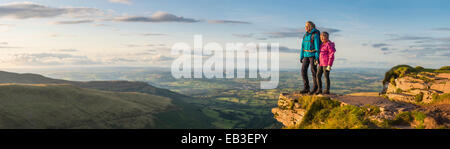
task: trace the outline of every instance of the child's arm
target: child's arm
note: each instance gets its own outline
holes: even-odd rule
[[[333,65],[334,58],[334,54],[336,50],[335,49],[334,43],[333,45],[332,43],[330,47],[329,45],[328,51],[329,49],[328,54],[329,52],[328,58],[329,58],[328,62],[328,66],[332,67],[331,66]]]

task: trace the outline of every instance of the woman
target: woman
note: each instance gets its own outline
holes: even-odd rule
[[[317,83],[316,75],[317,71],[317,65],[319,57],[320,39],[320,31],[316,29],[316,27],[314,23],[310,21],[308,21],[305,25],[305,31],[306,31],[303,37],[301,50],[300,53],[300,61],[302,64],[301,73],[304,85],[304,89],[299,92],[303,94],[306,93],[313,94],[318,90]],[[314,89],[310,91],[310,89],[307,70],[310,65],[311,69],[311,70],[313,78],[312,79],[314,84],[313,88]]]
[[[320,36],[320,40],[322,41],[322,44],[320,49],[319,66],[317,74],[317,80],[319,89],[314,93],[317,94],[322,94],[322,82],[321,78],[323,73],[325,74],[326,86],[326,88],[323,94],[329,94],[330,86],[330,80],[329,76],[334,59],[335,48],[335,44],[329,40],[329,35],[327,32],[323,32]]]

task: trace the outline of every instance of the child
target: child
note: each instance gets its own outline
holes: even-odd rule
[[[319,89],[314,93],[317,94],[322,94],[322,82],[321,78],[323,73],[325,74],[326,84],[326,88],[323,94],[329,94],[330,86],[330,81],[329,74],[331,70],[331,67],[333,63],[334,59],[335,47],[334,43],[329,40],[329,34],[326,32],[322,32],[320,36],[320,38],[322,42],[322,44],[320,49],[319,66],[317,74],[317,80]]]

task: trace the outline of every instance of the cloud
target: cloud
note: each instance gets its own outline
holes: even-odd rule
[[[19,48],[21,47],[8,46],[8,42],[0,42],[0,49],[10,49]]]
[[[298,53],[301,51],[298,49],[289,48],[284,46],[283,46],[279,46],[279,52],[292,53]]]
[[[375,43],[377,44],[372,44],[372,47],[377,48],[390,46],[390,44],[382,43]]]
[[[158,33],[144,33],[140,35],[144,36],[165,36],[168,34]]]
[[[87,23],[91,23],[95,21],[91,20],[75,20],[73,21],[60,21],[52,23],[54,24],[78,24]]]
[[[115,57],[110,59],[109,58],[110,62],[117,63],[126,63],[135,62],[139,62],[137,61],[139,60],[135,59],[124,58]]]
[[[74,37],[74,35],[70,35],[60,34],[54,33],[56,34],[51,34],[48,36],[54,38],[63,37]]]
[[[109,2],[114,3],[130,4],[132,4],[132,0],[108,0]]]
[[[13,55],[12,59],[7,61],[8,62],[18,65],[81,65],[94,64],[98,64],[99,62],[94,61],[85,56],[74,55],[70,54],[58,53],[24,53],[20,54],[17,54]]]
[[[340,29],[330,28],[322,27],[318,27],[318,29],[322,32],[329,32],[327,33],[332,34],[342,31]]]
[[[74,49],[60,49],[56,51],[63,52],[77,52],[80,50]]]
[[[50,7],[33,3],[29,2],[19,2],[15,3],[9,3],[0,5],[0,18],[3,17],[19,19],[40,18],[46,18],[55,17],[63,15],[67,15],[71,16],[78,17],[89,15],[97,14],[101,13],[101,11],[97,9],[91,8],[85,8],[81,7],[75,8],[76,7],[68,8],[58,8]]]
[[[393,54],[411,57],[417,57],[432,58],[447,57],[442,53],[450,52],[450,44],[446,43],[440,43],[442,44],[437,43],[435,44],[421,44],[409,46],[410,47],[402,50],[398,50],[388,49],[391,51],[383,54]]]
[[[232,36],[243,38],[254,38],[258,40],[265,40],[269,38],[294,38],[294,37],[299,38],[303,37],[303,36],[305,33],[306,32],[302,29],[286,28],[280,31],[272,32],[257,33],[239,34],[232,34]],[[332,34],[342,31],[339,29],[322,27],[317,29],[321,31],[326,31],[330,34]]]
[[[167,45],[163,44],[125,44],[126,47],[132,48],[147,47],[164,47]]]
[[[243,38],[250,38],[254,36],[254,34],[252,33],[248,34],[232,34],[232,36]]]
[[[450,27],[444,27],[440,28],[435,28],[432,30],[441,31],[450,31]]]
[[[174,57],[170,57],[159,54],[154,56],[153,56],[151,60],[154,62],[157,61],[159,62],[164,61],[171,61],[175,59]]]
[[[394,45],[385,43],[373,44],[372,47],[378,48],[382,51],[384,55],[396,55],[405,57],[416,58],[418,57],[434,59],[447,58],[443,53],[450,51],[450,37],[442,37],[420,36],[407,35],[389,34],[385,34],[391,38],[387,40],[397,44]],[[401,42],[407,42],[407,45],[396,45]],[[404,50],[397,50],[397,48],[402,49]],[[390,48],[394,46],[396,48]]]
[[[434,39],[432,37],[422,36],[418,36],[404,35],[388,34],[387,35],[391,37],[393,37],[389,40],[400,41],[417,41],[430,40]]]
[[[19,48],[21,47],[17,47],[7,46],[0,46],[0,49],[8,49]]]
[[[263,33],[266,34],[268,38],[285,38],[298,37],[303,36],[300,34],[305,33],[298,30],[290,30],[286,31],[284,31],[272,32]]]
[[[241,21],[225,20],[209,20],[208,23],[217,24],[252,24],[249,22]]]
[[[166,12],[159,11],[150,16],[151,17],[137,16],[128,16],[116,18],[115,21],[126,22],[155,22],[153,23],[162,22],[175,22],[192,23],[199,22],[199,20],[194,19],[190,18],[186,18],[179,16],[174,15]]]
[[[304,29],[294,29],[290,28],[292,29],[286,29],[282,31],[274,32],[272,32],[262,33],[267,35],[267,38],[286,38],[299,37],[303,37],[303,33],[304,35],[305,33]],[[321,32],[325,31],[329,33],[329,34],[333,34],[341,31],[340,29],[330,28],[322,27],[318,27],[318,31],[319,29]]]
[[[62,21],[54,22],[54,24],[73,24],[90,23],[94,22],[94,18],[104,21],[132,22],[146,22],[150,23],[167,22],[173,22],[194,23],[202,21],[197,19],[191,18],[186,18],[182,16],[178,16],[167,12],[159,11],[156,12],[150,16],[118,16],[108,11],[103,11],[98,9],[85,7],[52,7],[44,5],[34,3],[30,2],[13,2],[13,3],[0,4],[0,18],[28,19],[33,18],[48,18],[64,16],[69,16],[75,18],[90,18],[88,19],[78,20]],[[208,23],[217,24],[251,24],[250,22],[230,20],[209,20]],[[133,2],[130,0],[109,0],[109,2],[116,3],[130,4]]]
[[[435,40],[448,43],[449,41],[450,43],[450,37],[443,37],[441,38],[435,38]]]
[[[450,52],[442,54],[442,56],[449,57],[450,57]]]

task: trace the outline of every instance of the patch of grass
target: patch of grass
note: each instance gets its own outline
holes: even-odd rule
[[[349,105],[340,106],[341,102],[332,100],[328,97],[306,96],[302,96],[298,101],[302,108],[306,109],[307,112],[305,114],[302,121],[299,125],[293,128],[308,129],[358,129],[371,128],[373,124],[369,119],[369,116],[377,114],[381,111],[378,107],[367,105],[364,107],[360,107]]]
[[[404,112],[397,114],[393,120],[388,121],[389,125],[409,125],[414,121],[417,123],[416,128],[421,129],[425,128],[424,123],[424,121],[427,116],[423,112],[417,111],[406,111],[408,112]]]
[[[450,70],[450,66],[444,66],[439,69],[440,70]]]
[[[441,95],[437,94],[438,93],[433,93],[432,95],[432,99],[433,99],[432,103],[437,103],[442,102],[448,100],[450,100],[450,93],[445,93]]]
[[[424,94],[423,92],[418,93],[420,94],[415,95],[414,100],[416,101],[414,102],[420,103],[418,102],[422,102]]]
[[[444,66],[440,68],[441,69],[435,70],[435,72],[442,73],[450,73],[450,66]]]
[[[100,129],[127,128],[157,128],[156,122],[158,121],[157,116],[170,108],[174,107],[171,99],[164,97],[141,93],[125,92],[114,92],[80,88],[70,85],[38,85],[16,84],[0,85],[0,100],[2,107],[0,122],[0,128],[17,129],[46,129],[50,128],[55,129],[81,128]]]
[[[397,114],[394,119],[389,122],[390,125],[409,125],[409,124],[413,119],[410,112],[403,112],[398,114]]]
[[[407,74],[415,71],[415,69],[408,65],[398,65],[394,67],[390,69],[390,70],[385,73],[385,77],[383,81],[383,85],[384,84],[390,83],[395,84],[394,80],[399,77],[402,77]]]
[[[427,77],[426,77],[419,75],[414,75],[413,77],[417,79],[423,80],[426,84],[427,83],[434,81],[433,80]]]
[[[370,116],[372,115],[376,115],[380,113],[381,111],[379,107],[371,105],[366,105],[364,106],[367,110],[367,112],[365,112],[365,113]]]

